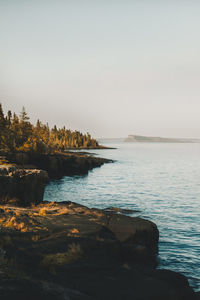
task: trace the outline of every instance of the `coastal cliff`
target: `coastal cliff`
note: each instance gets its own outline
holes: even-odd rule
[[[43,197],[45,186],[49,179],[46,171],[34,169],[22,169],[15,166],[10,165],[0,165],[0,203],[5,203],[9,201],[16,203],[21,206],[26,206],[39,203],[43,200]]]
[[[87,174],[89,170],[99,167],[105,163],[111,162],[113,161],[107,159],[96,157],[82,153],[77,153],[55,154],[50,155],[25,153],[3,153],[0,158],[1,162],[0,167],[0,203],[12,202],[21,206],[27,206],[33,204],[37,204],[43,201],[44,190],[46,185],[50,179],[59,179],[67,175],[80,175]]]
[[[88,171],[94,168],[99,167],[105,163],[109,163],[114,161],[107,159],[93,156],[83,152],[84,153],[68,152],[64,153],[46,154],[33,153],[17,152],[12,153],[5,153],[3,154],[9,162],[19,165],[24,168],[28,168],[31,166],[35,168],[47,171],[48,175],[50,179],[59,179],[64,176],[79,175],[83,175],[88,173]]]

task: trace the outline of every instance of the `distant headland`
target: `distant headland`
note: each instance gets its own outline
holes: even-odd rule
[[[136,143],[140,142],[147,143],[153,143],[151,142],[158,143],[200,143],[200,139],[181,138],[173,138],[155,137],[151,137],[136,135],[128,135],[128,137],[124,139],[124,142],[132,142]]]

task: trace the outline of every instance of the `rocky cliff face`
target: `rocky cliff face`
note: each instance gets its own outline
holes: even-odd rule
[[[44,190],[45,186],[48,181],[48,175],[46,171],[39,170],[35,169],[21,169],[11,165],[0,165],[0,203],[5,203],[9,201],[12,201],[20,205],[27,206],[27,205],[40,203],[43,199]]]
[[[99,167],[105,163],[112,162],[111,160],[106,159],[92,156],[79,153],[69,153],[62,154],[52,154],[52,155],[24,153],[7,153],[6,158],[11,162],[20,165],[24,166],[29,165],[33,165],[37,168],[47,171],[50,178],[54,179],[58,179],[68,175],[78,175],[87,174],[89,170],[90,170],[96,167]]]
[[[103,164],[112,161],[105,159],[91,156],[80,153],[69,153],[63,154],[55,154],[51,155],[24,153],[5,153],[0,158],[4,165],[0,164],[0,203],[5,203],[12,200],[19,205],[25,206],[42,202],[45,186],[49,179],[59,179],[66,175],[73,175],[77,174],[79,175],[86,174],[93,168],[101,166]]]

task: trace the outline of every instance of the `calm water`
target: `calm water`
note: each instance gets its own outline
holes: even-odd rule
[[[66,177],[61,180],[52,182],[47,186],[45,194],[45,200],[59,201],[68,200],[77,202],[90,207],[104,208],[110,206],[140,210],[136,215],[152,220],[156,223],[160,231],[159,254],[159,267],[166,268],[183,273],[189,278],[191,284],[195,289],[200,290],[200,144],[174,144],[154,143],[143,144],[119,143],[121,144],[111,144],[119,149],[113,150],[97,150],[92,152],[100,156],[117,160],[114,164],[107,164],[90,172],[88,176],[82,176]]]

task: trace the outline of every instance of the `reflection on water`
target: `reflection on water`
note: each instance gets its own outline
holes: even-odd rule
[[[159,254],[160,267],[164,267],[170,269],[183,273],[190,279],[190,283],[197,289],[200,290],[200,173],[200,144],[164,144],[160,143],[144,144],[140,143],[136,144],[121,143],[111,145],[119,149],[113,150],[96,150],[95,153],[101,156],[117,160],[115,164],[108,164],[89,172],[88,176],[80,176],[66,177],[58,181],[53,181],[46,187],[45,196],[45,200],[58,201],[74,201],[92,207],[104,208],[110,206],[115,206],[139,210],[138,216],[150,219],[156,223],[160,231]]]

